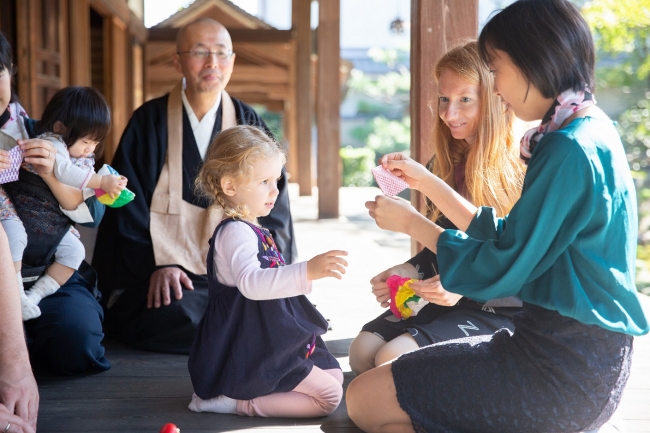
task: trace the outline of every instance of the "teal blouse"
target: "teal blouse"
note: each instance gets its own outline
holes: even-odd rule
[[[516,295],[526,302],[552,310],[586,324],[597,325],[609,330],[635,335],[643,335],[649,331],[648,322],[638,300],[634,281],[637,240],[637,207],[635,189],[621,140],[611,121],[587,117],[573,120],[566,128],[545,135],[535,148],[528,167],[520,199],[505,218],[497,218],[492,208],[481,207],[466,232],[447,230],[441,234],[438,243],[438,259],[442,285],[449,290],[479,301]]]

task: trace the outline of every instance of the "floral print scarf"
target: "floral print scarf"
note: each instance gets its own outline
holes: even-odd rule
[[[26,118],[28,117],[23,107],[17,102],[8,104],[6,111],[0,115],[0,130],[15,139],[23,138],[27,138],[24,129],[23,122],[18,118],[22,117]]]
[[[527,165],[535,147],[545,134],[555,131],[562,125],[564,121],[577,111],[596,104],[596,100],[590,92],[589,88],[585,87],[582,91],[576,91],[570,89],[561,93],[543,118],[539,126],[528,130],[521,139],[520,148],[521,157]]]

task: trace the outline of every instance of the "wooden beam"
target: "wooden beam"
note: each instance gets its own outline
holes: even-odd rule
[[[430,143],[434,120],[437,115],[437,104],[433,104],[433,114],[429,107],[429,102],[437,100],[437,85],[432,75],[436,63],[449,48],[461,38],[476,38],[478,30],[478,0],[411,0],[411,7],[411,122],[411,157],[424,164],[433,156]],[[419,192],[411,191],[411,203],[422,212],[426,210],[424,198]],[[421,250],[422,246],[413,241],[411,250],[414,254]]]
[[[317,103],[318,147],[317,174],[319,218],[339,218],[339,187],[341,182],[340,169],[340,97],[341,91],[339,66],[340,62],[340,0],[319,0],[319,22],[317,40],[318,68],[317,81]]]
[[[256,62],[260,62],[285,69],[288,69],[290,62],[294,59],[291,52],[292,48],[292,43],[260,43],[242,42],[234,39],[233,44],[233,49],[237,55],[237,60],[235,65],[243,59],[247,60],[251,60],[251,63]],[[296,40],[293,38],[292,42]]]
[[[69,8],[70,62],[70,84],[77,86],[91,86],[90,38],[90,6],[88,0],[74,0],[69,3]]]
[[[298,117],[296,103],[296,47],[297,41],[294,39],[290,45],[290,59],[288,67],[289,77],[289,92],[287,101],[284,105],[283,120],[283,124],[286,140],[286,147],[287,159],[285,167],[288,182],[297,183],[299,170],[298,159],[297,120]],[[295,14],[294,10],[296,0],[292,0],[292,24],[295,20]]]
[[[132,110],[136,109],[142,105],[144,101],[144,87],[145,71],[144,73],[145,65],[143,51],[143,47],[138,44],[134,44],[132,48],[133,53],[132,58],[132,62],[133,66],[132,70],[133,78],[133,99]]]
[[[288,84],[266,84],[254,82],[240,82],[237,80],[232,80],[227,84],[226,90],[234,95],[238,93],[255,92],[269,95],[272,99],[286,99],[286,97],[289,93]]]
[[[104,19],[105,39],[105,60],[106,73],[105,88],[105,96],[111,108],[112,126],[109,137],[106,141],[104,156],[104,163],[110,163],[117,147],[123,131],[132,113],[132,106],[127,95],[129,79],[127,69],[130,62],[116,61],[132,54],[127,44],[128,36],[126,25],[118,17],[114,16]]]
[[[52,75],[58,75],[60,79],[57,89],[65,87],[69,85],[70,70],[69,67],[69,35],[68,31],[69,25],[69,21],[68,10],[69,12],[68,0],[59,0],[57,14],[58,20],[51,22],[50,26],[57,35],[58,44],[51,44],[51,47],[58,49],[58,61],[59,69],[57,74],[56,67],[52,66]]]
[[[35,45],[35,32],[31,31],[34,15],[31,10],[34,5],[34,1],[17,1],[17,27],[17,35],[15,59],[18,70],[18,94],[24,107],[31,116],[38,116],[34,112],[36,104],[31,77],[36,75],[33,48]]]
[[[109,15],[117,17],[119,19],[124,23],[128,23],[130,19],[130,10],[126,1],[100,0],[91,0],[91,5],[96,11],[105,16]]]
[[[144,22],[137,17],[131,10],[130,12],[129,29],[131,34],[137,39],[138,43],[142,45],[145,44],[148,39],[148,29],[144,26]]]
[[[296,126],[296,145],[298,165],[297,179],[299,186],[299,195],[304,196],[312,195],[313,178],[312,169],[312,136],[311,132],[312,126],[311,58],[312,32],[310,27],[311,17],[311,0],[292,0],[292,25],[295,36],[296,49],[294,62],[295,66],[295,97],[294,101],[295,107],[294,111]]]
[[[235,63],[233,71],[233,76],[238,81],[256,81],[261,83],[280,84],[286,84],[290,81],[289,76],[289,71],[285,69],[269,66],[261,68],[256,66],[243,65],[239,66]]]
[[[102,15],[107,16],[114,16],[116,17],[125,24],[131,34],[137,39],[139,43],[144,44],[148,38],[148,31],[144,25],[143,21],[138,18],[130,9],[126,1],[104,0],[90,0],[93,8]]]
[[[55,92],[69,83],[68,44],[68,0],[62,0],[43,2],[35,0],[17,1],[17,29],[16,59],[18,70],[18,93],[27,112],[36,119],[40,117],[46,104]]]
[[[271,43],[290,43],[292,38],[292,30],[262,29],[228,29],[232,40],[238,42]],[[175,42],[179,28],[159,28],[153,27],[148,29],[148,41]]]

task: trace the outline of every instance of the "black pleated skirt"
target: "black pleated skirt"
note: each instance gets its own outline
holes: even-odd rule
[[[515,333],[503,329],[491,336],[472,337],[435,344],[404,355],[392,364],[392,368],[399,404],[409,415],[417,432],[527,432],[576,432],[598,428],[610,418],[620,401],[630,370],[633,337],[625,334],[609,331],[597,326],[587,325],[553,311],[530,304],[524,304],[523,311],[514,317]]]

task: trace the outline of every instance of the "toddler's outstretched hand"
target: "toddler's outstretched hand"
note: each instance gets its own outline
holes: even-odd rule
[[[110,175],[103,175],[100,184],[100,188],[107,193],[113,198],[119,195],[126,186],[127,180],[124,176],[121,176],[109,174]]]
[[[342,278],[341,274],[345,274],[345,268],[348,264],[347,261],[339,256],[347,256],[348,252],[340,250],[332,250],[314,257],[307,262],[307,279],[311,281],[328,277],[334,277],[338,279]]]

